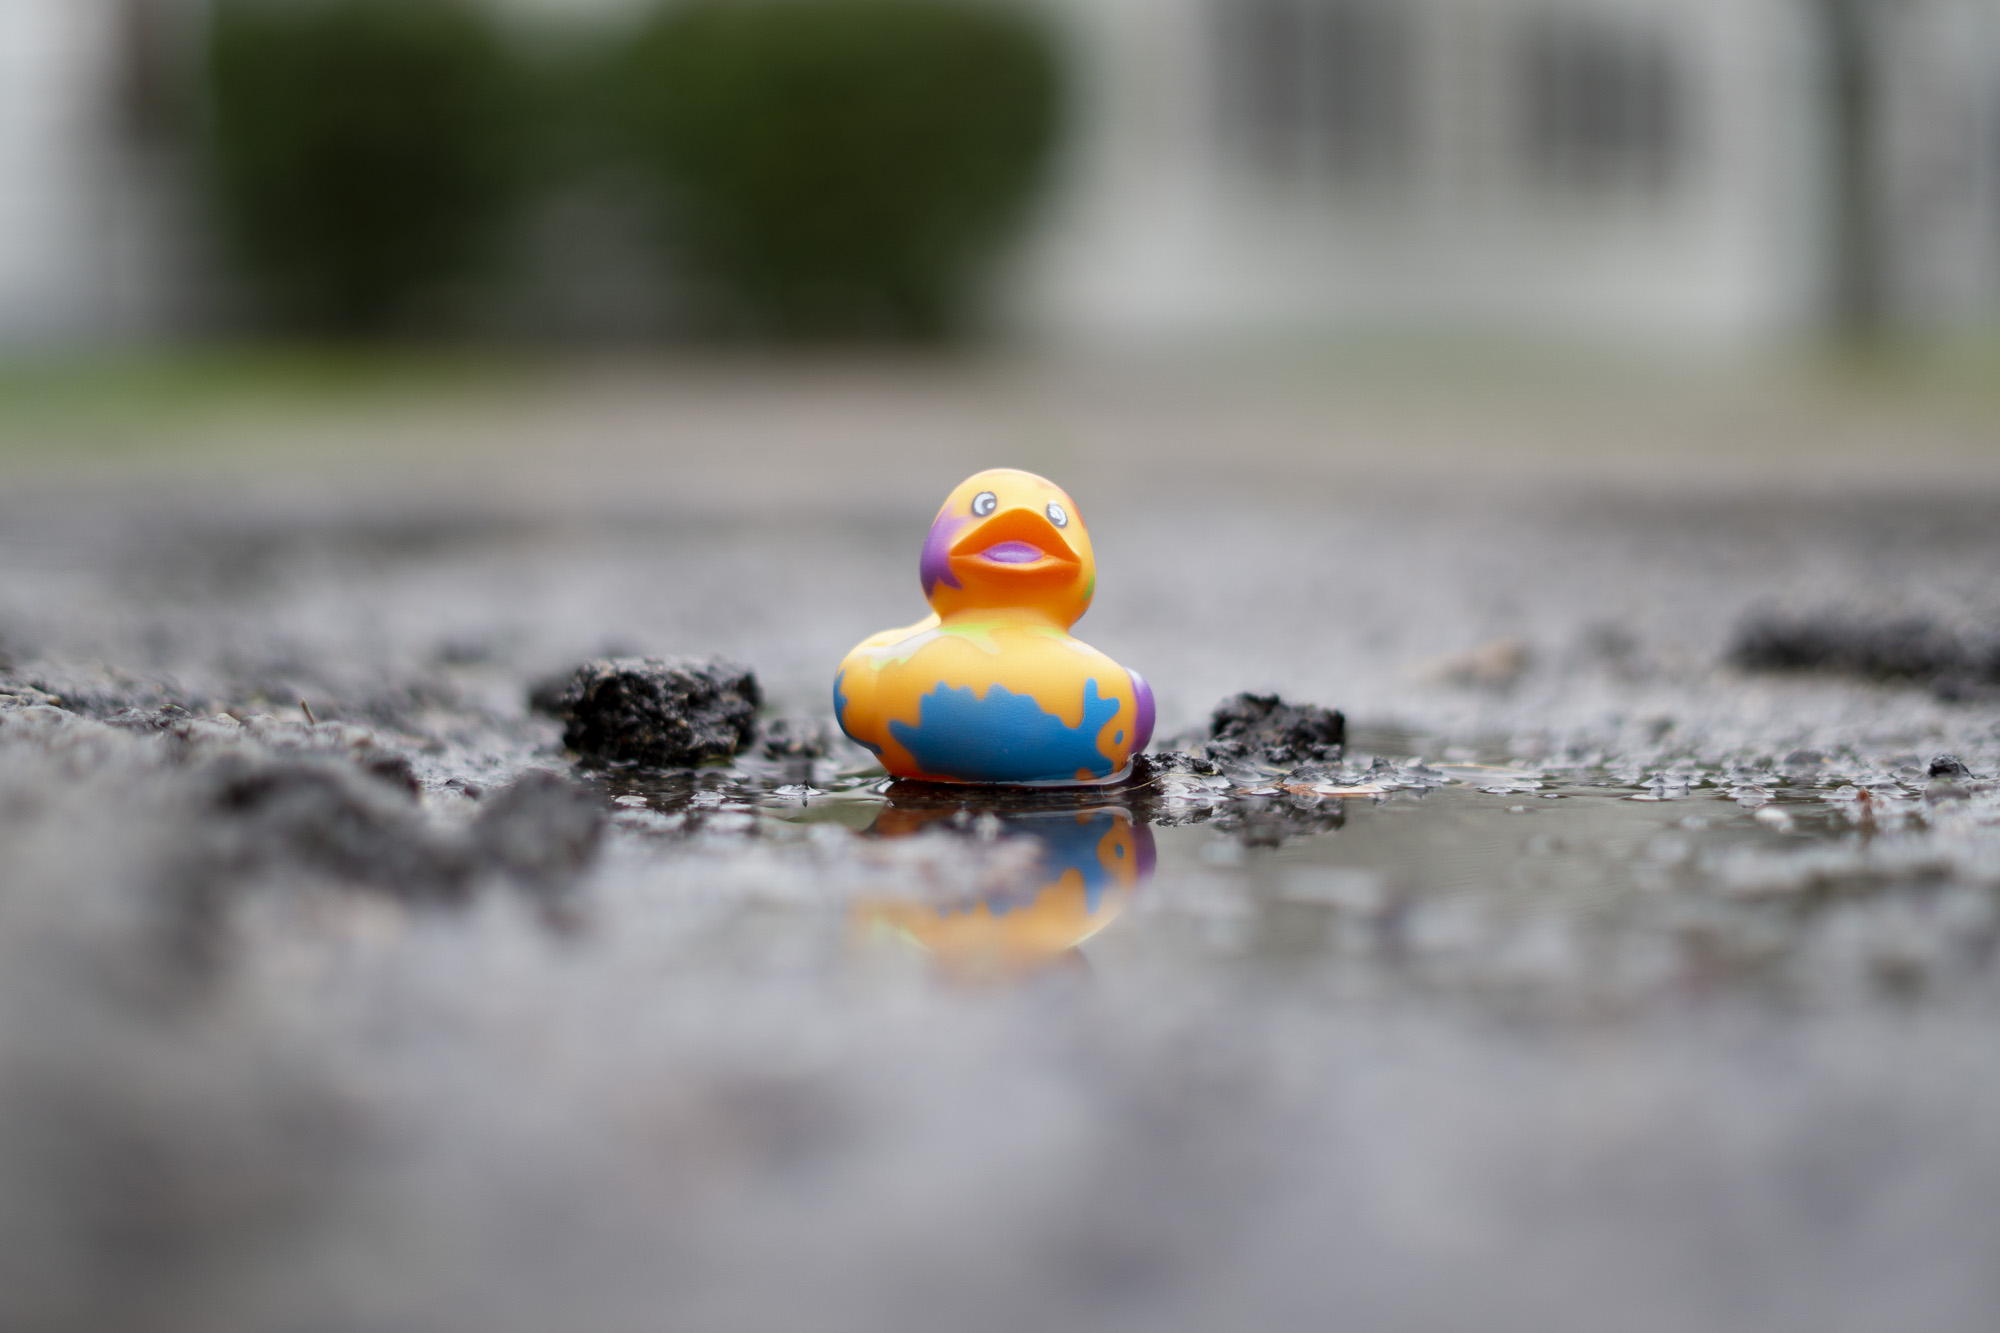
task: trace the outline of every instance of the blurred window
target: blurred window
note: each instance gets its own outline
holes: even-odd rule
[[[1221,101],[1227,144],[1263,169],[1277,175],[1355,180],[1397,174],[1406,163],[1409,149],[1412,54],[1406,7],[1391,0],[1216,0]]]
[[[1669,36],[1653,28],[1598,18],[1548,15],[1530,22],[1523,43],[1523,139],[1529,166],[1540,178],[1563,185],[1657,188],[1670,184],[1679,166],[1683,145],[1683,92],[1680,72]]]
[[[148,142],[163,138],[171,126],[178,89],[172,27],[185,5],[169,10],[169,0],[119,0],[115,11],[118,60],[117,102],[121,129],[135,141]]]

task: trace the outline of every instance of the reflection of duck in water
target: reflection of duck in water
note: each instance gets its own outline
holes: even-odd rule
[[[889,929],[935,957],[946,971],[962,977],[1012,976],[1066,960],[1080,959],[1076,947],[1112,922],[1152,871],[1155,858],[1152,830],[1121,809],[1016,813],[998,816],[1002,835],[1031,837],[1041,848],[1039,872],[1016,888],[951,903],[898,900],[863,902],[857,910],[866,922]],[[881,836],[905,836],[956,813],[952,810],[914,811],[892,807],[881,813],[871,831]]]
[[[1145,680],[1067,633],[1090,604],[1095,584],[1094,558],[1086,529],[1067,493],[1037,475],[998,468],[967,479],[946,499],[926,539],[921,565],[922,586],[935,613],[916,625],[874,634],[843,660],[835,685],[836,716],[847,735],[877,754],[892,776],[954,782],[1054,785],[1101,783],[1118,779],[1151,738],[1155,705]]]

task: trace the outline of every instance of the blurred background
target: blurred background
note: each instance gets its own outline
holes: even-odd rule
[[[1736,348],[1824,334],[1983,329],[2000,309],[2000,5],[1971,0],[762,0],[6,0],[0,27],[0,335],[12,349],[74,349],[280,334],[324,339],[476,337],[542,342],[851,337],[927,341],[978,334],[1051,345],[1124,345],[1367,331],[1649,337]]]

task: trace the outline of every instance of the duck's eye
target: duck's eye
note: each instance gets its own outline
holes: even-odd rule
[[[1059,503],[1052,502],[1046,507],[1046,512],[1050,520],[1059,528],[1065,528],[1070,520],[1065,507]]]
[[[975,495],[971,505],[971,512],[978,517],[984,517],[994,512],[998,503],[996,494],[990,491],[986,491]]]

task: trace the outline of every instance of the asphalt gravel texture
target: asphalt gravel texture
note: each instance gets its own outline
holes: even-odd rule
[[[1984,401],[1773,374],[1561,372],[1435,377],[1277,369],[740,363],[541,368],[501,383],[0,420],[0,1328],[196,1331],[1083,1328],[1985,1329],[2000,1306],[2000,782],[2000,705],[1964,665],[2000,626],[2000,419]],[[1074,494],[1099,555],[1097,603],[1076,632],[1154,683],[1161,736],[1137,787],[1102,798],[1148,829],[1159,863],[1108,927],[1045,968],[971,979],[862,920],[869,901],[968,904],[1035,874],[1037,848],[978,793],[892,793],[830,726],[832,667],[856,640],[922,614],[916,557],[935,504],[964,474],[1004,463],[1046,472]],[[720,657],[756,672],[734,759],[691,770],[581,761],[530,694],[594,659]],[[1345,748],[1208,748],[1210,712],[1243,691],[1345,713]],[[881,836],[890,809],[921,830]]]

